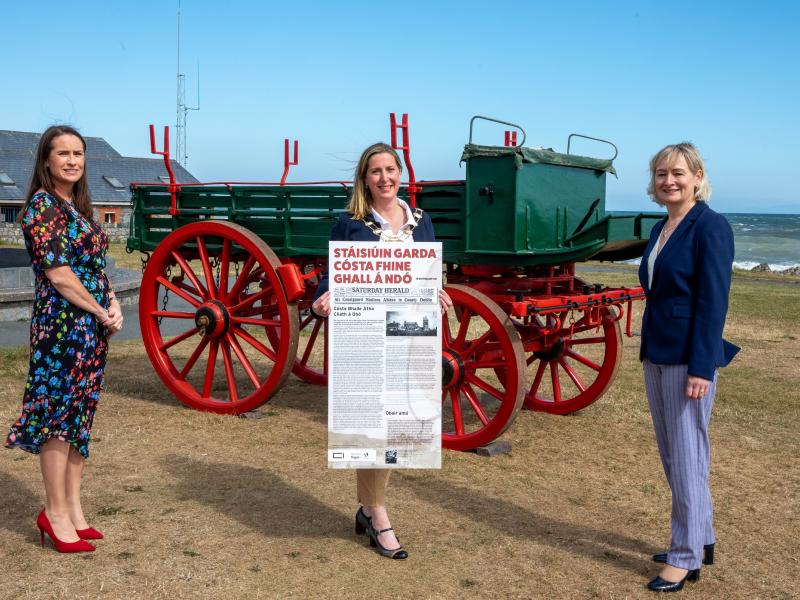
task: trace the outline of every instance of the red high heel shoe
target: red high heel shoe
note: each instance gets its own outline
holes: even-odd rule
[[[56,550],[61,553],[69,553],[90,552],[95,551],[96,547],[82,539],[75,542],[63,542],[56,537],[44,509],[42,509],[37,518],[37,526],[40,531],[41,537],[40,539],[42,547],[44,547],[44,536],[46,532],[51,539]]]
[[[77,530],[76,531],[80,539],[85,540],[97,540],[104,539],[104,534],[95,529],[89,526],[89,528]]]

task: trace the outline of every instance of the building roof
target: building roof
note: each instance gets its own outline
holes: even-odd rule
[[[162,158],[139,158],[122,156],[104,138],[86,136],[86,172],[93,203],[127,205],[130,201],[130,183],[135,182],[159,182],[168,175]],[[6,130],[0,130],[0,202],[22,203],[32,175],[35,153],[41,134]],[[173,159],[171,164],[177,183],[198,183],[197,179]]]

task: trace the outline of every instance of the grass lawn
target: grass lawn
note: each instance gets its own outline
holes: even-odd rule
[[[34,521],[43,499],[37,458],[20,451],[0,451],[0,557],[3,567],[2,598],[588,598],[651,598],[642,586],[659,571],[648,555],[668,546],[670,497],[655,447],[638,360],[638,338],[624,339],[624,358],[616,380],[604,397],[579,413],[563,417],[521,411],[503,438],[513,445],[512,453],[488,459],[469,453],[444,452],[442,471],[399,471],[393,475],[389,496],[393,523],[411,556],[406,562],[382,559],[353,533],[354,474],[326,469],[326,388],[307,385],[292,376],[256,419],[214,416],[182,408],[156,378],[140,342],[112,343],[104,395],[96,418],[84,482],[85,508],[91,523],[108,535],[91,555],[66,556],[39,547]],[[797,457],[800,426],[800,290],[795,281],[736,275],[726,336],[744,350],[722,374],[712,425],[712,486],[718,542],[717,564],[703,569],[701,580],[682,592],[706,599],[799,597],[797,549],[800,462]],[[27,348],[0,351],[0,423],[10,424],[18,415],[27,366]],[[591,264],[581,274],[585,279],[613,284],[635,284],[635,269]]]

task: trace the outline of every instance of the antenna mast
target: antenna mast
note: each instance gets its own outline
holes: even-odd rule
[[[176,127],[176,158],[179,164],[186,168],[188,158],[186,136],[187,138],[187,115],[190,110],[199,110],[199,95],[200,91],[199,82],[199,61],[197,69],[197,106],[193,107],[187,106],[185,96],[185,75],[181,73],[180,62],[180,21],[181,1],[178,0],[177,21],[177,94]]]

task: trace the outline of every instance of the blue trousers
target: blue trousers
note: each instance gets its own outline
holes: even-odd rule
[[[686,397],[687,365],[656,365],[645,359],[643,364],[645,385],[658,447],[664,471],[672,493],[671,525],[672,537],[666,563],[679,568],[696,569],[701,567],[704,545],[715,543],[712,519],[712,501],[708,483],[710,456],[708,428],[715,396],[717,378],[716,373],[706,395],[700,401]]]

